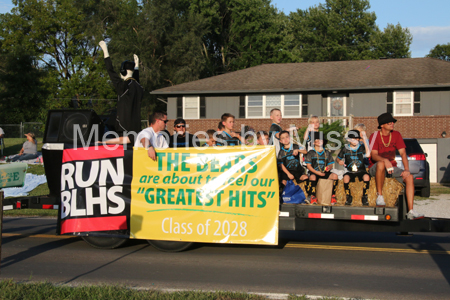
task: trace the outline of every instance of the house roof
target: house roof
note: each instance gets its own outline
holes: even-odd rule
[[[321,91],[326,91],[407,88],[425,88],[450,87],[450,62],[440,60],[432,58],[405,58],[403,59],[391,59],[347,61],[270,64],[265,64],[258,66],[177,85],[152,91],[151,94],[161,95],[208,94],[241,93],[265,93]]]

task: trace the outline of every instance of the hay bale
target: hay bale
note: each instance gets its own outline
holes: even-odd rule
[[[395,207],[399,195],[403,189],[403,185],[399,183],[396,179],[392,178],[386,178],[383,188],[383,195],[386,203],[386,207]],[[362,206],[362,201],[361,203],[363,187],[363,182],[359,182],[358,177],[355,182],[351,182],[349,186],[351,194],[353,198],[352,206]],[[341,206],[345,206],[346,197],[343,180],[339,180],[336,190],[336,198],[337,202],[336,205]],[[369,190],[368,194],[369,206],[376,206],[376,202],[377,194],[376,187],[375,178],[371,178]],[[306,181],[299,184],[295,183],[301,187],[306,196],[308,196],[305,189]]]
[[[300,186],[300,187],[303,191],[306,197],[309,195],[306,192],[306,185],[307,181],[304,181],[300,183],[296,183],[298,182],[295,180],[294,179],[294,183],[299,186]]]

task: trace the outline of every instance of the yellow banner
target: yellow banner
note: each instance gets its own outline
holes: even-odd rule
[[[157,150],[158,157],[156,162],[149,158],[145,149],[135,148],[133,154],[133,177],[131,189],[131,215],[130,222],[131,238],[175,241],[254,244],[278,244],[279,190],[275,151],[275,147],[256,146],[248,149],[237,147],[174,149]]]

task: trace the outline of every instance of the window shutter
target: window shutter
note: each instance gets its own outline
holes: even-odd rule
[[[200,118],[206,118],[206,101],[204,96],[200,96]]]
[[[393,93],[392,91],[388,91],[387,94],[387,109],[386,107],[387,112],[393,114]]]
[[[246,117],[245,104],[245,95],[241,95],[240,97],[239,112],[239,118],[244,118]]]
[[[414,114],[420,114],[421,112],[421,92],[417,90],[415,90],[414,93]]]
[[[183,102],[182,97],[177,97],[177,112],[176,114],[177,118],[183,118]]]
[[[387,103],[393,103],[393,92],[391,91],[390,90],[387,94]]]
[[[303,94],[302,97],[302,117],[308,117],[308,94]]]

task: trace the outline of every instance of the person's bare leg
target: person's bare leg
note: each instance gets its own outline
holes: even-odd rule
[[[378,195],[382,195],[382,191],[385,179],[385,166],[384,162],[377,162],[376,167],[376,177],[375,175],[376,182],[376,186]]]
[[[414,194],[415,190],[413,178],[413,175],[410,174],[404,181],[406,185],[406,196],[408,207],[408,211],[413,209],[414,199]]]
[[[128,136],[124,137],[119,137],[111,139],[104,141],[99,141],[96,143],[113,144],[126,144],[130,143]]]
[[[349,183],[350,181],[350,176],[349,175],[345,175],[343,178],[344,183]]]

